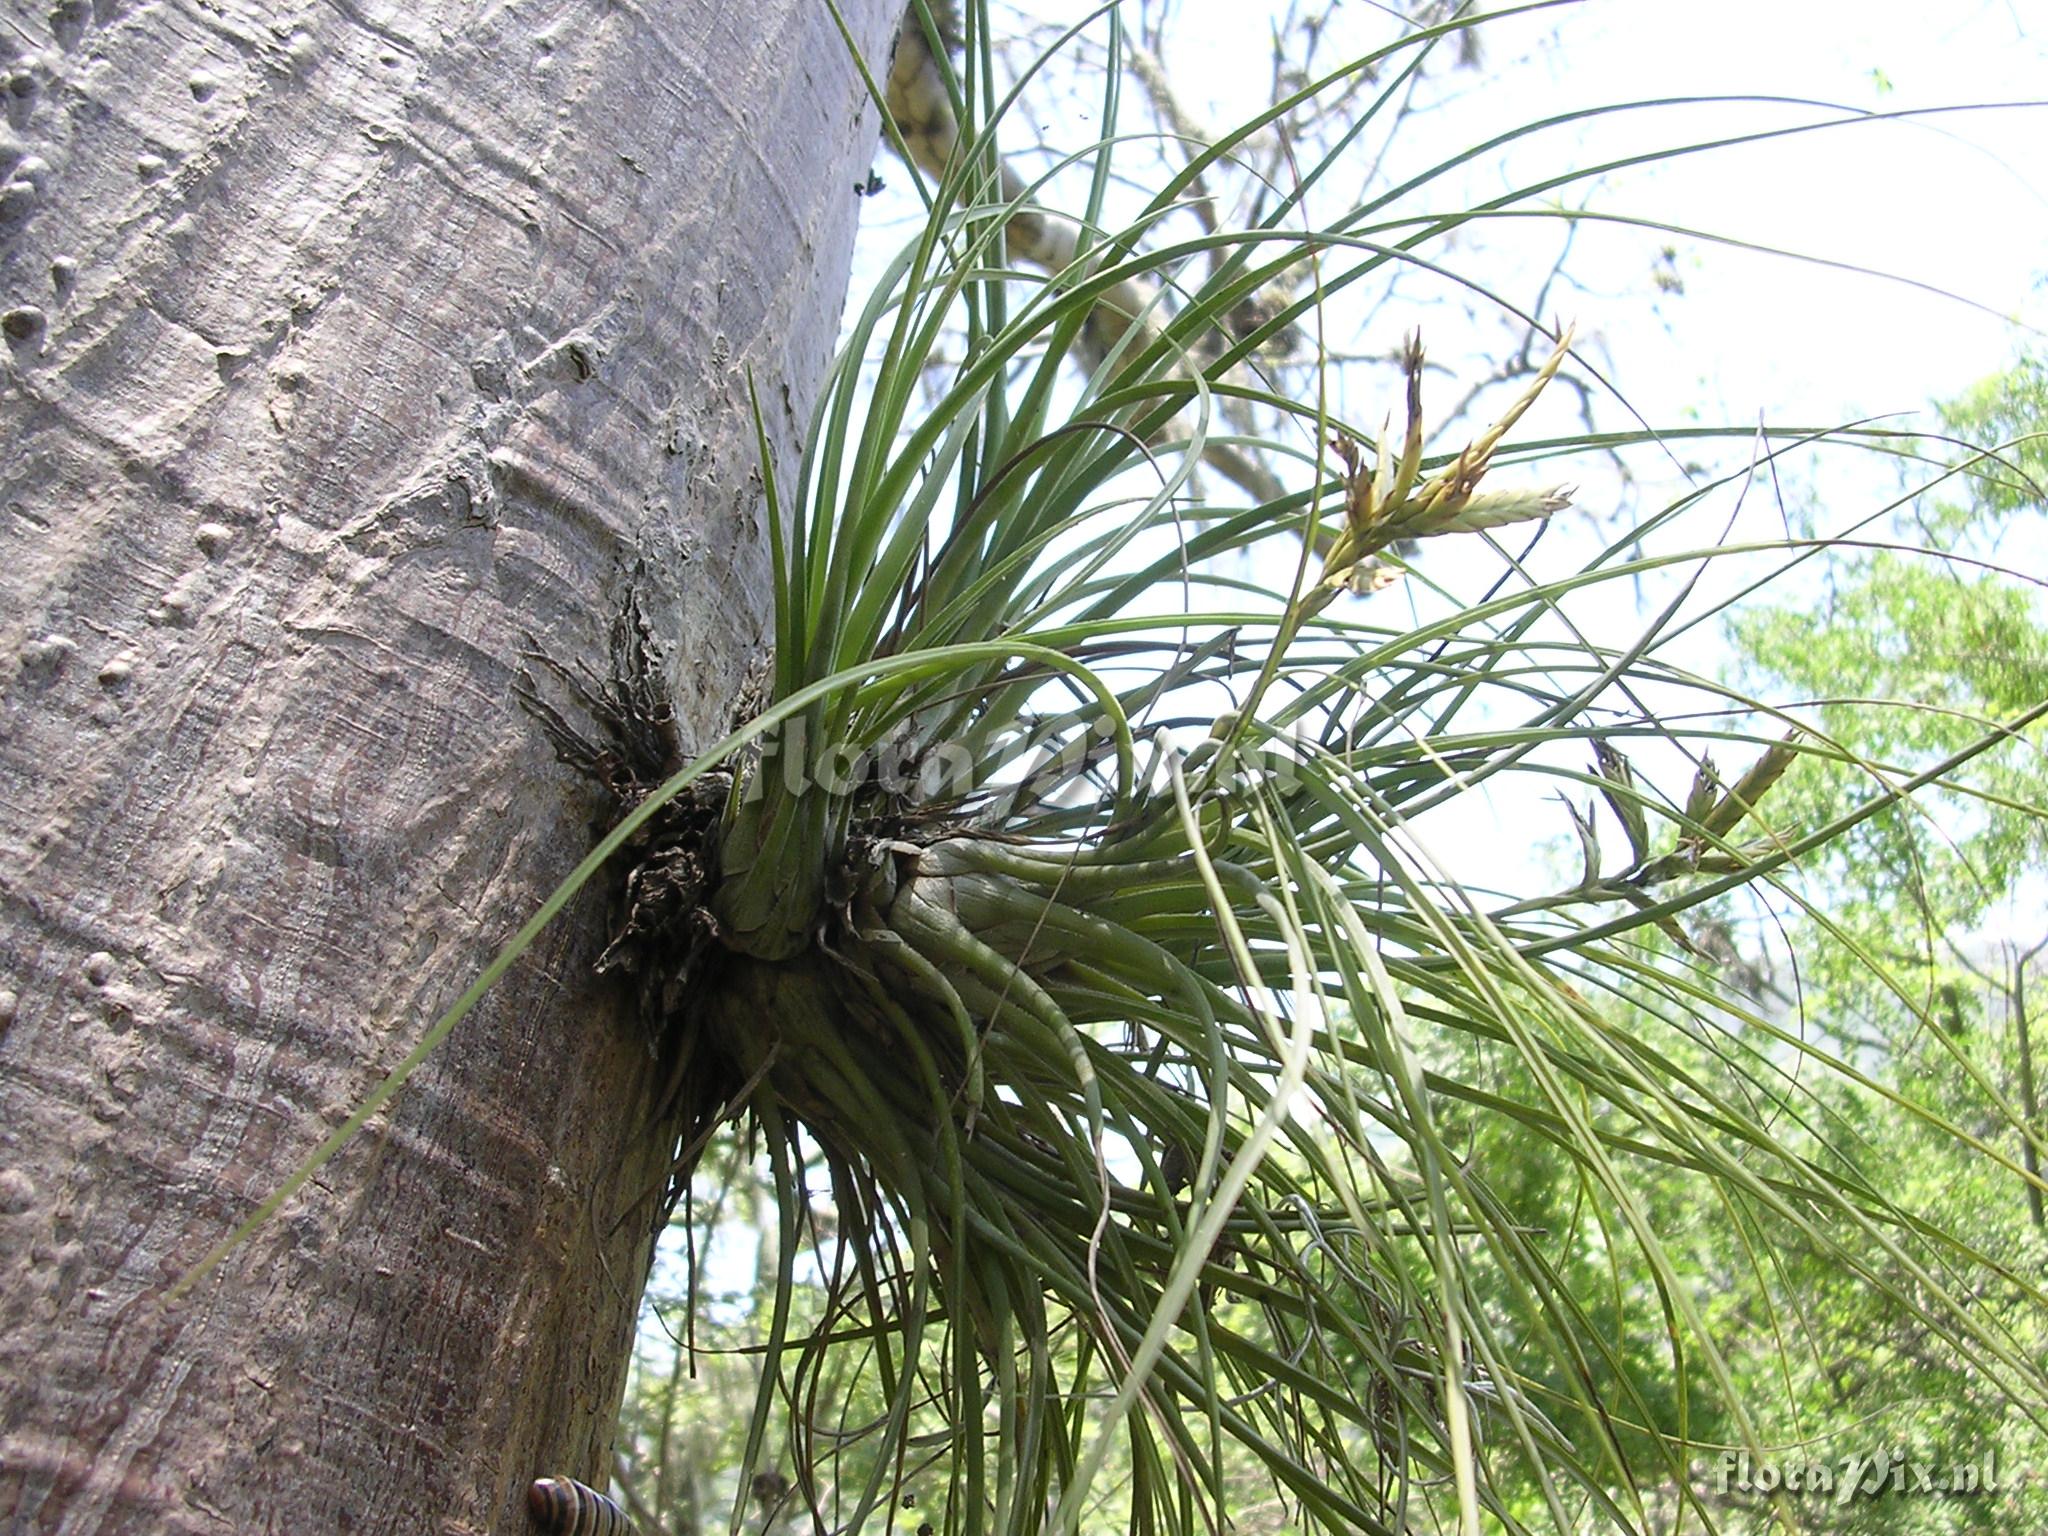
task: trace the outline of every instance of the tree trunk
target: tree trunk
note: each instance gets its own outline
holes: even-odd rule
[[[362,1099],[590,844],[601,795],[563,766],[511,693],[528,647],[600,674],[629,587],[671,648],[685,746],[715,738],[768,633],[765,534],[744,370],[751,367],[785,471],[832,345],[877,117],[821,0],[444,5],[38,0],[0,28],[0,353],[0,1276],[0,1526],[10,1531],[521,1531],[527,1481],[548,1472],[601,1482],[652,1233],[644,1193],[666,1168],[646,1130],[655,1086],[629,999],[591,976],[608,900],[589,892],[463,1025],[388,1111],[190,1296],[167,1306],[164,1293]],[[900,0],[841,0],[872,63],[882,66]]]

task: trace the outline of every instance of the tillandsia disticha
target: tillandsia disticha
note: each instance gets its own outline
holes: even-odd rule
[[[1369,453],[1348,433],[1328,439],[1337,463],[1301,514],[1261,507],[1231,523],[1233,547],[1304,533],[1294,586],[1250,610],[1199,615],[1152,606],[1180,557],[1135,549],[1129,521],[1084,505],[1107,471],[1089,449],[1141,456],[1149,397],[1135,395],[1131,419],[1045,429],[1000,414],[978,444],[954,417],[865,422],[857,448],[827,401],[788,540],[777,540],[778,655],[746,748],[648,825],[650,853],[628,884],[669,893],[630,912],[614,954],[643,972],[681,1058],[680,1182],[718,1119],[745,1111],[764,1132],[783,1211],[783,1267],[769,1350],[796,1363],[765,1378],[747,1465],[761,1451],[769,1403],[783,1399],[803,1496],[858,1483],[857,1527],[911,1442],[952,1444],[957,1495],[1003,1531],[1071,1518],[1122,1424],[1141,1499],[1221,1498],[1225,1463],[1247,1452],[1323,1522],[1384,1530],[1409,1476],[1446,1475],[1490,1501],[1474,1450],[1487,1424],[1545,1455],[1569,1444],[1501,1355],[1475,1349],[1440,1287],[1461,1285],[1454,1245],[1501,1219],[1479,1173],[1447,1163],[1410,1026],[1416,1012],[1511,1010],[1510,994],[1580,1010],[1585,998],[1543,966],[1511,965],[1493,988],[1416,958],[1432,947],[1497,943],[1484,918],[1441,912],[1392,849],[1402,807],[1484,766],[1488,751],[1447,760],[1390,727],[1380,658],[1332,604],[1388,585],[1393,545],[1549,517],[1570,503],[1568,487],[1500,488],[1487,479],[1498,450],[1570,354],[1566,330],[1505,412],[1454,456],[1426,459],[1420,339],[1405,347],[1406,422]],[[810,1157],[823,1158],[839,1235],[821,1312],[800,1340],[784,1336]],[[882,1408],[867,1449],[822,1433],[812,1405],[849,1336],[871,1357]],[[1235,699],[1183,758],[1139,730],[1218,684]],[[1685,835],[1716,850],[1750,802],[1732,820],[1713,812]],[[982,344],[996,361],[1040,320]],[[1372,1151],[1389,1134],[1407,1147],[1399,1170]],[[1658,879],[1704,868],[1672,854]],[[976,1450],[985,1414],[1001,1453]],[[953,475],[951,516],[932,510]]]
[[[1549,515],[1568,503],[1565,490],[1479,492],[1494,450],[1568,355],[1567,333],[1504,417],[1438,470],[1424,474],[1420,342],[1407,347],[1408,421],[1401,441],[1381,440],[1376,466],[1344,435],[1329,493],[1341,516],[1317,578],[1274,611],[1263,646],[1236,632],[1170,644],[1136,685],[1104,680],[1132,646],[1096,647],[1024,581],[1026,621],[968,622],[1001,551],[970,547],[988,531],[971,502],[885,604],[849,587],[839,605],[874,615],[876,665],[812,665],[845,680],[823,688],[793,666],[763,708],[783,718],[761,745],[652,823],[612,961],[638,971],[690,1056],[676,1068],[686,1150],[743,1107],[767,1133],[779,1189],[796,1199],[806,1145],[825,1157],[839,1227],[866,1250],[841,1278],[790,1379],[816,1382],[834,1325],[873,1327],[898,1417],[910,1415],[922,1352],[936,1347],[969,1397],[954,1422],[991,1410],[1041,1424],[1039,1454],[1006,1466],[989,1498],[1015,1516],[1065,1496],[1091,1441],[1069,1406],[1126,1382],[1174,1425],[1148,1453],[1184,1458],[1189,1424],[1266,1448],[1296,1495],[1368,1530],[1384,1513],[1364,1483],[1332,1478],[1324,1456],[1292,1460],[1257,1412],[1209,1407],[1214,1377],[1289,1380],[1289,1354],[1311,1337],[1378,1383],[1372,1392],[1318,1404],[1379,1444],[1388,1467],[1412,1454],[1454,1458],[1442,1394],[1445,1360],[1386,1246],[1445,1219],[1343,1173],[1328,1138],[1297,1117],[1299,1095],[1355,1105],[1354,1064],[1401,1061],[1367,961],[1335,960],[1366,937],[1353,917],[1358,806],[1259,719],[1260,696],[1286,669],[1288,649],[1388,544]],[[1178,690],[1233,679],[1242,698],[1189,754],[1141,753],[1131,722]],[[870,564],[822,524],[811,557]],[[1211,1312],[1218,1291],[1255,1309],[1256,1326]],[[799,594],[789,561],[791,607],[831,598],[829,580]],[[1459,1358],[1468,1387],[1487,1372]]]

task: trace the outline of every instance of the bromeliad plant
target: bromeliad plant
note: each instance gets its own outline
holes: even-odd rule
[[[1319,576],[1272,610],[1145,613],[1152,587],[1179,571],[1175,552],[1120,571],[1115,559],[1172,514],[1164,496],[1132,515],[1102,490],[1144,440],[1096,399],[1061,428],[1007,410],[994,381],[1061,313],[1058,302],[1003,325],[923,426],[892,420],[882,400],[922,371],[992,221],[936,221],[897,288],[857,326],[849,361],[892,307],[903,312],[859,427],[835,422],[857,390],[847,368],[821,416],[819,442],[852,446],[850,467],[824,451],[807,464],[790,548],[778,547],[780,698],[812,700],[730,784],[710,908],[718,953],[699,996],[711,1056],[692,1126],[742,1100],[769,1133],[779,1194],[796,1200],[797,1126],[824,1154],[850,1261],[786,1388],[824,1371],[837,1325],[874,1330],[891,1446],[936,1408],[919,1362],[943,1361],[945,1434],[958,1437],[950,1503],[965,1530],[1071,1526],[1109,1454],[1126,1465],[1133,1523],[1170,1522],[1205,1504],[1222,1520],[1231,1444],[1249,1448],[1290,1496],[1334,1528],[1379,1529],[1393,1518],[1389,1490],[1418,1466],[1481,1499],[1471,1418],[1477,1402],[1539,1446],[1566,1443],[1507,1363],[1475,1358],[1428,1274],[1454,1275],[1458,1210],[1395,979],[1419,916],[1357,858],[1394,835],[1370,763],[1416,792],[1434,777],[1409,750],[1294,742],[1287,732],[1313,708],[1340,732],[1366,723],[1304,697],[1268,718],[1257,708],[1277,680],[1348,691],[1370,673],[1353,627],[1319,618],[1389,544],[1547,516],[1567,504],[1563,489],[1480,491],[1491,453],[1568,355],[1563,340],[1508,415],[1445,465],[1424,466],[1420,345],[1410,344],[1407,433],[1369,465],[1349,436],[1332,439],[1346,469],[1311,506],[1336,513]],[[1244,695],[1189,759],[1137,750],[1145,714],[1199,683]],[[870,1450],[868,1483],[842,1519],[853,1529],[901,1491],[902,1459]],[[1262,508],[1213,552],[1303,532],[1297,519]],[[1371,1167],[1386,1125],[1399,1129],[1430,1173]],[[1138,401],[1175,386],[1144,358],[1116,381]],[[1257,1322],[1220,1320],[1217,1295],[1256,1304]],[[1290,654],[1307,633],[1335,645],[1304,665]],[[815,1447],[820,1430],[799,1415],[791,1436]],[[815,1492],[825,1454],[798,1459]],[[893,774],[846,772],[891,756]]]
[[[1718,552],[1601,557],[1404,629],[1372,598],[1417,541],[1552,517],[1571,495],[1542,465],[1615,440],[1516,443],[1514,426],[1572,355],[1565,332],[1502,419],[1449,456],[1429,452],[1420,343],[1407,346],[1402,425],[1371,435],[1245,375],[1246,360],[1348,286],[1423,254],[1476,211],[1416,218],[1379,199],[1300,227],[1334,152],[1253,228],[1157,238],[1191,181],[1292,109],[1371,79],[1384,94],[1455,21],[1331,73],[1207,150],[1120,230],[1104,232],[1113,136],[1082,156],[1093,177],[1073,264],[1043,278],[1010,267],[994,141],[1016,92],[998,98],[984,15],[969,7],[965,79],[949,85],[963,134],[922,225],[855,317],[791,487],[762,443],[776,594],[774,667],[759,708],[730,737],[656,784],[421,1049],[423,1053],[607,857],[635,852],[614,963],[639,974],[675,1067],[681,1180],[721,1119],[748,1116],[766,1149],[781,1210],[780,1274],[740,1486],[787,1441],[797,1498],[830,1530],[879,1529],[914,1476],[928,1518],[956,1533],[1227,1528],[1255,1471],[1312,1527],[1390,1533],[1427,1519],[1639,1529],[1647,1484],[1712,1524],[1687,1475],[1706,1432],[1762,1447],[1648,1192],[1677,1177],[1709,1185],[1752,1254],[1751,1286],[1768,1314],[1770,1234],[1787,1231],[1867,1280],[2022,1401],[2044,1401],[2041,1365],[1973,1313],[1967,1276],[2038,1295],[2034,1281],[1917,1218],[1824,1122],[1801,1119],[1801,1073],[1857,1071],[1719,990],[1688,949],[1685,907],[1781,870],[1842,827],[1773,827],[1758,804],[1791,758],[1828,743],[1698,724],[1683,736],[1643,702],[1692,688],[1714,722],[1744,707],[1656,657],[1676,602],[1619,651],[1574,636],[1571,600]],[[1606,871],[1587,815],[1585,877],[1558,895],[1496,902],[1443,877],[1412,834],[1417,817],[1521,772],[1604,794],[1631,857]],[[1250,445],[1307,466],[1295,493],[1234,511],[1188,497],[1226,394],[1315,446]],[[1514,1126],[1583,1213],[1563,1231],[1527,1219],[1521,1170],[1470,1157],[1477,1118]],[[1645,742],[1675,743],[1696,763],[1691,794],[1667,801],[1629,763]],[[1160,294],[1073,383],[1072,361],[1103,302]],[[1615,1254],[1616,1295],[1602,1308],[1559,1282],[1588,1241]],[[1301,295],[1221,348],[1229,317],[1272,291]],[[1997,733],[1875,796],[1861,816],[2000,740]],[[1732,743],[1759,766],[1724,787],[1703,750]],[[835,1235],[800,1260],[814,1199],[834,1207]],[[796,1323],[799,1262],[823,1297]],[[1292,571],[1275,589],[1230,573]]]

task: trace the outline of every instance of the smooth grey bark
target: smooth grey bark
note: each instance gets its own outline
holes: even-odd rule
[[[649,1246],[651,1064],[624,996],[590,976],[606,901],[588,892],[376,1122],[193,1295],[167,1307],[164,1293],[361,1100],[590,844],[599,795],[561,765],[511,692],[527,645],[601,673],[628,584],[671,646],[685,743],[714,738],[768,636],[765,536],[744,370],[751,368],[786,473],[833,341],[876,116],[821,0],[259,5],[242,0],[36,0],[0,21],[0,933],[0,1527],[10,1531],[519,1531],[527,1480],[554,1471],[601,1481]],[[862,47],[882,60],[901,0],[842,0]]]

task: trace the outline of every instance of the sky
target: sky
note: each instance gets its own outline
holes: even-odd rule
[[[1383,168],[1395,179],[1508,128],[1586,107],[1692,96],[1724,100],[1604,115],[1530,136],[1424,188],[1408,205],[1440,211],[1554,174],[1701,139],[1727,138],[1870,113],[1926,112],[1903,121],[1859,120],[1609,172],[1562,187],[1554,199],[1576,209],[1672,225],[1695,234],[1579,222],[1564,283],[1541,287],[1565,231],[1554,219],[1476,226],[1431,252],[1487,278],[1506,299],[1578,323],[1580,349],[1650,422],[1936,425],[1929,405],[2010,364],[2023,346],[2048,347],[2048,0],[1687,0],[1582,0],[1535,7],[1485,24],[1480,68],[1437,71],[1431,108],[1405,121]],[[1134,31],[1165,8],[1164,66],[1175,94],[1202,123],[1230,125],[1266,104],[1275,20],[1325,9],[1326,0],[1127,0],[1122,11]],[[1357,345],[1391,355],[1409,325],[1420,324],[1433,357],[1467,367],[1497,359],[1503,339],[1427,307],[1441,292],[1376,313]],[[1339,0],[1322,35],[1319,69],[1392,36],[1386,7],[1373,0]],[[1080,150],[1100,132],[1087,97],[1031,112],[1053,150]],[[868,209],[873,255],[906,238],[917,206],[902,177]],[[1035,16],[1058,26],[1096,9],[1082,0],[1025,0],[1020,11],[998,4],[998,28]],[[1354,419],[1377,423],[1389,385],[1384,374],[1339,403]],[[1626,413],[1611,402],[1604,425],[1626,425]]]
[[[1870,268],[1946,291],[1953,298],[1888,281],[1700,245],[1686,251],[1685,338],[1695,377],[1734,414],[1780,401],[1868,414],[1912,409],[1960,389],[2011,360],[2013,320],[2048,331],[2048,109],[1948,113],[1900,123],[1864,123],[1809,137],[1721,151],[1617,182],[1615,195],[1644,213]],[[2048,98],[2048,5],[2039,0],[1965,0],[1961,3],[1626,4],[1597,0],[1558,24],[1559,44],[1535,69],[1562,90],[1586,79],[1632,81],[1630,88],[1662,96],[1733,91],[1808,96],[1875,111]],[[1767,122],[1784,115],[1761,107],[1714,109]]]
[[[2010,362],[2018,319],[2042,341],[2048,313],[2048,106],[1849,126],[1686,158],[1607,177],[1592,192],[1591,205],[1882,271],[1901,283],[1673,237],[1685,296],[1666,302],[1671,328],[1609,326],[1631,391],[1667,382],[1674,401],[1741,418],[1781,408],[1867,413],[1913,410]],[[1466,98],[1442,114],[1454,137],[1595,103],[1705,95],[1792,96],[1876,112],[2006,101],[2048,102],[2048,0],[1773,0],[1588,0],[1486,25],[1485,65]],[[1696,110],[1633,114],[1541,138],[1514,152],[1515,164],[1549,170],[1572,157],[1635,152],[1661,141],[1753,131],[1815,117],[1812,111],[1722,101]],[[1191,79],[1217,121],[1229,121],[1263,80],[1233,63],[1257,55],[1270,24],[1264,7],[1181,0],[1173,76]],[[1615,296],[1645,285],[1640,236],[1615,236],[1615,265],[1603,270]],[[1582,323],[1602,328],[1598,291],[1578,297]]]
[[[1485,23],[1482,67],[1436,73],[1441,103],[1405,122],[1386,167],[1409,171],[1499,131],[1573,109],[1657,98],[1777,96],[1872,113],[1963,107],[1899,122],[1865,121],[1672,159],[1570,185],[1557,195],[1572,206],[1689,228],[1698,236],[1580,224],[1568,268],[1578,285],[1549,291],[1550,313],[1578,321],[1582,346],[1651,421],[1905,419],[2010,363],[2025,341],[2048,347],[2048,0],[1565,0]],[[1816,107],[1723,99],[1703,105],[1621,113],[1535,135],[1424,191],[1429,207],[1664,145],[1758,132],[1845,115]],[[1235,124],[1268,102],[1275,19],[1323,10],[1330,0],[1127,0],[1122,11],[1134,31],[1165,8],[1164,66],[1175,94],[1205,124]],[[1509,299],[1531,304],[1562,227],[1525,221],[1473,234],[1511,252],[1484,269]],[[877,166],[893,184],[869,205],[854,295],[913,227],[919,209],[904,174],[885,154]],[[1378,0],[1337,0],[1316,61],[1323,69],[1393,35]],[[1080,150],[1100,131],[1088,97],[1034,110],[1005,144],[1040,124],[1052,149]],[[1022,29],[1033,16],[1055,28],[1097,10],[1096,0],[998,0],[997,27]],[[1433,351],[1457,344],[1438,320],[1390,310],[1366,341],[1388,353],[1417,318]],[[1716,242],[1710,235],[1796,253],[1811,263]],[[1684,291],[1657,293],[1658,264]],[[1990,102],[2034,102],[2032,107],[1982,110]],[[1377,422],[1381,407],[1360,402],[1359,415]]]

